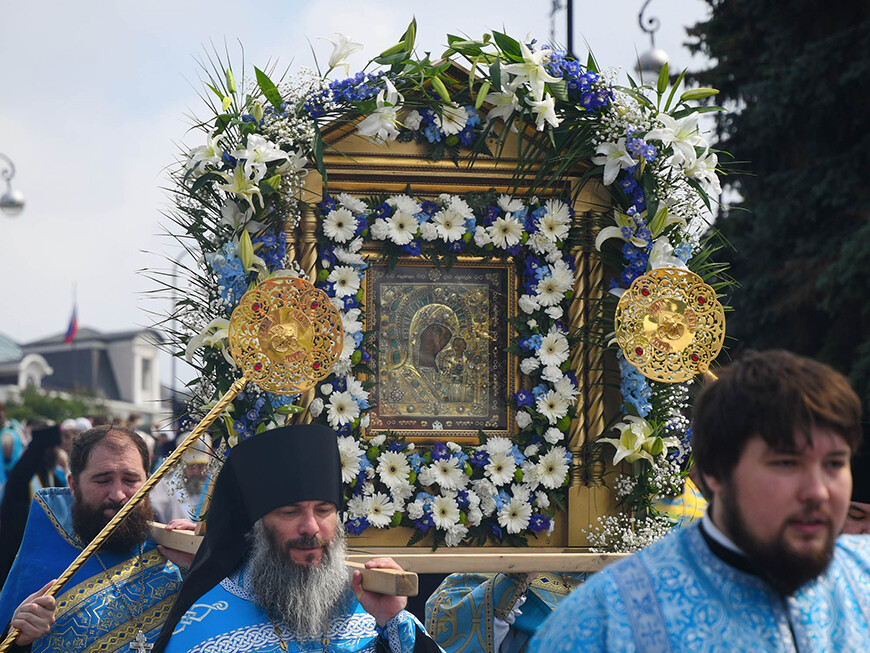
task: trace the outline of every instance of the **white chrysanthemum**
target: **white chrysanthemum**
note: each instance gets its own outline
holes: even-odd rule
[[[359,416],[359,406],[350,393],[346,392],[334,392],[329,398],[329,404],[327,414],[327,418],[331,427],[336,428],[341,425],[348,424]]]
[[[539,233],[543,234],[551,241],[563,240],[568,234],[569,229],[567,223],[562,222],[555,216],[551,214],[545,214],[538,222]]]
[[[415,109],[407,114],[402,123],[407,129],[414,131],[418,130],[421,124],[422,120],[422,115]]]
[[[479,507],[484,516],[491,516],[496,510],[496,504],[494,499],[497,494],[497,490],[493,483],[488,479],[479,479],[472,482],[474,493],[480,500]]]
[[[529,523],[531,515],[531,505],[527,502],[512,498],[498,513],[498,521],[501,526],[506,529],[508,533],[516,534],[526,529]]]
[[[548,508],[550,504],[550,500],[546,492],[542,491],[537,491],[535,494],[535,500],[538,506],[542,509]]]
[[[423,515],[425,511],[425,505],[421,500],[416,500],[407,505],[407,514],[410,519],[415,520],[420,519]]]
[[[365,497],[357,495],[348,500],[347,507],[347,511],[351,519],[355,519],[365,517]]]
[[[537,410],[548,419],[549,424],[554,425],[563,417],[567,414],[569,404],[568,400],[555,391],[551,390],[539,396],[536,402]]]
[[[338,446],[342,469],[342,483],[350,483],[356,477],[359,472],[360,466],[360,459],[364,452],[361,449],[357,440],[350,436],[342,436],[338,438]]]
[[[386,435],[382,433],[372,438],[371,438],[370,442],[372,446],[379,447],[385,443],[386,439]]]
[[[439,237],[439,233],[436,225],[431,222],[427,221],[420,224],[420,228],[421,236],[424,240],[429,241],[435,240]]]
[[[540,362],[536,356],[531,356],[522,360],[520,364],[520,370],[524,375],[528,375],[540,367]]]
[[[580,394],[576,385],[567,376],[563,376],[562,378],[554,383],[554,390],[561,396],[570,401]]]
[[[545,312],[550,318],[554,320],[558,320],[562,318],[564,314],[563,308],[559,305],[555,305],[547,308]]]
[[[336,199],[339,204],[352,212],[359,215],[367,213],[367,207],[364,201],[360,200],[360,199],[346,193],[339,193]]]
[[[365,390],[361,382],[353,376],[348,376],[345,380],[347,390],[355,400],[367,400],[369,397],[369,391]]]
[[[464,524],[457,523],[450,527],[445,535],[445,544],[449,547],[458,546],[468,533],[468,529]]]
[[[376,240],[386,240],[389,235],[389,224],[387,220],[381,219],[377,219],[369,225],[372,238]]]
[[[515,483],[510,486],[510,492],[511,496],[521,501],[526,502],[530,502],[531,493],[532,489],[525,483],[519,484]]]
[[[528,412],[524,411],[519,411],[516,416],[516,421],[517,425],[520,429],[524,429],[528,427],[532,422],[532,417]]]
[[[468,203],[460,197],[452,194],[447,201],[449,208],[451,209],[463,217],[463,219],[470,219],[474,217],[473,211]]]
[[[408,484],[408,480],[411,468],[406,456],[400,452],[386,451],[379,456],[378,461],[377,472],[381,480],[391,491],[395,488],[400,488]]]
[[[557,244],[546,235],[539,231],[529,235],[526,246],[540,256],[546,256],[549,260],[553,255],[556,259],[561,258],[561,252]]]
[[[442,112],[440,116],[436,116],[436,121],[443,132],[448,136],[459,133],[465,126],[468,119],[468,114],[465,108],[455,103],[442,105]]]
[[[502,453],[490,455],[490,460],[484,468],[486,474],[496,486],[507,484],[513,480],[516,467],[516,463],[513,457]]]
[[[488,234],[495,246],[505,249],[509,248],[519,243],[523,232],[523,224],[511,214],[507,214],[504,218],[498,217],[488,229]]]
[[[438,484],[442,488],[448,490],[456,490],[463,489],[467,484],[469,479],[460,465],[460,460],[451,457],[450,458],[433,461],[430,465],[421,469],[419,477],[421,484],[426,485]]]
[[[566,337],[563,333],[556,329],[551,329],[547,335],[542,338],[541,345],[536,353],[542,364],[546,366],[552,365],[557,367],[567,360],[569,353],[569,345]]]
[[[475,244],[479,247],[484,247],[487,245],[492,243],[492,240],[486,228],[482,226],[477,226],[474,233],[474,240]]]
[[[524,448],[523,455],[527,457],[531,457],[537,455],[540,449],[540,444],[534,444]]]
[[[508,438],[496,436],[489,438],[484,446],[484,450],[490,455],[499,454],[508,454],[512,449],[513,445],[513,441]]]
[[[437,527],[446,530],[450,529],[454,524],[458,523],[460,516],[458,505],[454,498],[445,496],[436,496],[432,501],[431,507],[433,521]]]
[[[378,492],[366,497],[363,502],[364,515],[370,524],[378,528],[384,528],[390,525],[392,517],[395,511],[395,506],[388,495]]]
[[[433,222],[437,232],[444,242],[453,242],[461,239],[465,232],[464,218],[451,208],[440,210],[433,218]]]
[[[521,200],[512,198],[510,195],[503,194],[498,197],[497,204],[505,213],[518,211],[523,208],[524,204]]]
[[[480,525],[483,518],[483,513],[479,507],[470,507],[467,512],[467,525],[472,527]]]
[[[396,212],[404,213],[412,216],[415,215],[421,211],[421,206],[416,200],[405,194],[391,196],[386,203],[396,209]]]
[[[348,334],[352,334],[362,330],[363,325],[359,318],[361,314],[361,310],[356,308],[340,311],[343,330]]]
[[[536,298],[531,296],[527,294],[523,294],[519,299],[518,303],[521,310],[525,313],[530,314],[534,312],[540,308]]]
[[[309,412],[312,417],[316,418],[321,414],[324,407],[324,403],[322,399],[318,397],[313,400],[309,406]]]
[[[550,444],[556,444],[564,439],[564,434],[561,430],[555,427],[550,427],[544,432],[543,437],[546,442]]]
[[[561,486],[564,481],[569,469],[568,463],[569,455],[566,449],[561,446],[554,446],[550,451],[540,458],[537,467],[537,477],[543,486],[550,489],[554,489]]]
[[[557,199],[548,199],[545,203],[545,207],[547,211],[547,215],[553,216],[557,220],[566,225],[570,225],[571,214],[570,207],[564,201]]]
[[[554,383],[563,377],[563,374],[559,366],[553,365],[549,365],[544,367],[541,375],[542,380],[546,381],[550,383]]]
[[[360,280],[356,270],[350,266],[336,266],[327,278],[328,281],[335,284],[335,293],[336,297],[342,297],[355,295],[358,291],[360,286]]]
[[[348,265],[364,265],[365,261],[363,257],[360,253],[349,248],[337,247],[332,249],[337,261],[340,263]],[[361,239],[357,239],[359,242]]]
[[[416,219],[412,214],[398,211],[386,221],[388,226],[388,236],[391,241],[398,245],[406,245],[412,241],[417,230],[418,224]]]
[[[329,212],[323,222],[323,230],[325,235],[336,242],[343,243],[347,242],[354,237],[358,224],[357,220],[348,208],[340,207]]]

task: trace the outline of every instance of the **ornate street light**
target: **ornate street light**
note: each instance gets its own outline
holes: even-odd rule
[[[4,166],[0,166],[0,177],[6,181],[7,188],[7,192],[0,197],[0,210],[10,216],[16,216],[22,211],[25,205],[25,199],[22,193],[12,188],[11,181],[15,174],[15,167],[11,159],[0,152],[0,163],[6,162]]]
[[[668,54],[663,50],[655,47],[654,33],[660,28],[660,22],[658,18],[654,17],[650,17],[645,20],[643,15],[651,0],[645,0],[638,15],[638,22],[643,32],[650,34],[651,49],[645,52],[639,56],[635,68],[636,72],[640,74],[642,82],[645,73],[652,76],[653,80],[657,79],[662,69],[669,61]]]

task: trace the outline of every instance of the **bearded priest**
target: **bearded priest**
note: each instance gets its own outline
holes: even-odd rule
[[[392,653],[419,653],[439,650],[417,620],[404,609],[408,599],[363,591],[360,571],[349,572],[345,564],[345,536],[339,513],[342,503],[341,467],[336,433],[323,425],[297,425],[273,429],[240,442],[231,451],[217,479],[208,512],[206,534],[153,653],[175,653],[207,651],[243,651],[251,653],[339,650],[344,651],[388,651]],[[400,569],[393,560],[382,558],[368,562],[369,567]]]

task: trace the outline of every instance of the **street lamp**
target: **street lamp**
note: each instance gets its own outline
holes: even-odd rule
[[[662,69],[669,61],[668,54],[663,50],[655,47],[654,33],[660,28],[660,20],[654,16],[644,20],[643,15],[651,0],[645,0],[638,15],[638,22],[643,32],[650,34],[651,49],[645,52],[639,56],[635,68],[636,72],[640,74],[642,84],[644,73],[650,73],[654,80],[657,79]]]
[[[0,210],[10,216],[17,216],[23,209],[25,205],[25,199],[22,193],[12,188],[11,181],[15,174],[15,167],[11,159],[0,152],[0,158],[6,165],[0,168],[0,175],[6,182],[7,188],[7,192],[0,197]]]

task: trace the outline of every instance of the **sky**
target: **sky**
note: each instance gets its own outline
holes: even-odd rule
[[[214,44],[239,66],[243,51],[248,73],[276,62],[278,69],[314,66],[313,51],[319,61],[326,63],[333,47],[323,39],[340,31],[366,47],[349,59],[352,72],[398,40],[413,16],[418,24],[417,52],[430,51],[434,60],[443,52],[447,33],[477,37],[494,28],[519,39],[529,34],[541,41],[550,41],[552,0],[452,0],[395,2],[368,0],[246,0],[152,0],[142,3],[100,1],[31,0],[0,3],[0,152],[12,159],[17,170],[11,185],[26,196],[26,209],[13,219],[0,212],[0,332],[21,344],[66,331],[75,302],[79,324],[102,332],[125,331],[154,325],[153,312],[164,314],[172,308],[169,296],[153,296],[157,286],[142,270],[171,271],[181,249],[167,237],[167,170],[183,150],[203,143],[201,132],[189,132],[191,114],[205,116],[199,61]],[[602,68],[619,68],[622,84],[639,54],[650,48],[650,38],[637,23],[643,0],[574,0],[574,45],[581,61],[591,49]],[[654,43],[670,55],[671,69],[700,69],[707,64],[687,51],[685,28],[707,18],[709,6],[702,0],[651,0],[644,15],[661,20]],[[567,43],[566,11],[555,13],[555,43]],[[161,362],[163,383],[169,383],[169,355]]]

